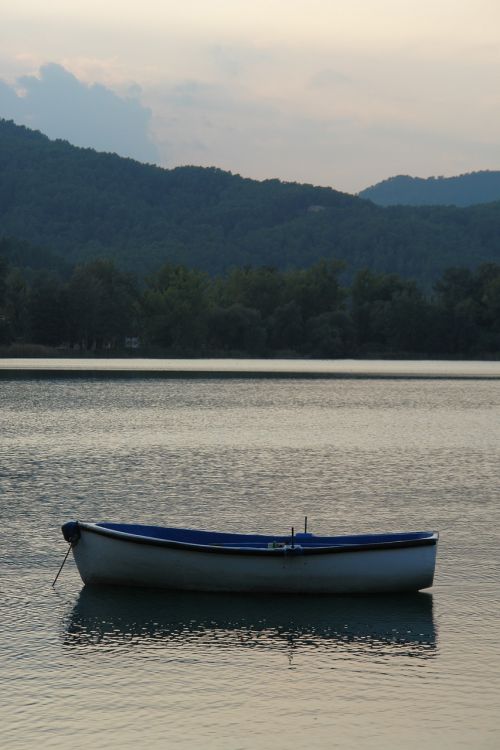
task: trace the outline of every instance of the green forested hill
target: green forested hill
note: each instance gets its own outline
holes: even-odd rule
[[[500,201],[500,171],[483,170],[450,177],[435,177],[423,178],[400,175],[384,180],[360,192],[359,197],[370,200],[381,206],[398,205],[410,205],[414,206],[431,205],[442,205],[469,206],[484,203]]]
[[[500,203],[461,209],[450,207],[411,208],[405,207],[384,208],[335,190],[273,180],[259,182],[213,168],[185,167],[168,170],[88,149],[80,149],[62,141],[52,141],[39,133],[0,119],[0,236],[17,238],[32,245],[59,255],[69,264],[100,257],[113,258],[121,268],[143,274],[156,270],[167,260],[218,274],[231,266],[263,265],[281,268],[308,267],[322,257],[346,260],[349,275],[366,266],[374,271],[397,273],[429,285],[449,266],[474,267],[483,262],[500,260]]]
[[[48,270],[54,272],[61,277],[66,277],[70,275],[72,270],[72,264],[68,262],[61,256],[44,248],[33,245],[25,241],[21,241],[13,238],[0,237],[0,258],[10,266],[22,269],[26,272],[34,274]]]

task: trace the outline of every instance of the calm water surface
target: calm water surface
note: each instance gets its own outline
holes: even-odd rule
[[[56,375],[41,379],[0,379],[0,573],[1,679],[0,720],[2,748],[256,748],[497,748],[500,744],[500,572],[499,568],[500,388],[499,380],[311,379],[73,379]],[[67,565],[55,591],[49,587],[66,548],[58,527],[66,519],[135,521],[272,533],[299,526],[305,513],[314,532],[333,533],[433,528],[441,531],[436,580],[432,592],[407,597],[333,598],[215,596],[140,591],[83,589],[73,562]]]

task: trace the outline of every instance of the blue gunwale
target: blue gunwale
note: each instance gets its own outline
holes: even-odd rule
[[[332,536],[319,536],[296,534],[294,539],[295,547],[291,548],[292,536],[277,535],[234,534],[181,528],[104,522],[93,524],[78,522],[79,526],[86,531],[118,540],[141,544],[220,554],[257,555],[283,556],[283,554],[331,554],[435,545],[438,539],[437,532],[428,531]],[[274,542],[282,546],[275,548],[267,547]]]

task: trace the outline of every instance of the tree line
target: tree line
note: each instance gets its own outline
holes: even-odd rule
[[[500,354],[500,264],[483,264],[476,269],[448,268],[430,292],[424,293],[414,281],[365,269],[357,273],[349,287],[341,282],[343,266],[340,262],[323,260],[306,269],[282,271],[267,267],[241,267],[215,277],[181,265],[167,264],[143,282],[118,269],[111,260],[98,260],[76,267],[67,279],[40,270],[29,277],[0,257],[0,342],[4,355],[14,348],[33,343],[75,352],[123,352],[127,344],[139,347],[140,353],[194,356],[219,355],[331,357],[370,356],[494,356]]]

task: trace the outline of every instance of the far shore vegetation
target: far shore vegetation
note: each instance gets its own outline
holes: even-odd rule
[[[167,264],[144,281],[118,269],[111,260],[96,260],[76,267],[69,275],[19,269],[0,256],[0,356],[181,356],[190,357],[221,356],[334,358],[371,356],[401,358],[435,357],[500,359],[500,264],[486,263],[476,269],[448,268],[430,290],[424,290],[414,281],[365,269],[358,272],[349,284],[342,282],[343,263],[324,259],[305,269],[283,271],[268,267],[240,267],[215,276],[180,265]]]
[[[166,169],[70,145],[0,118],[0,161],[3,167],[0,194],[0,356],[290,357],[309,358],[500,358],[500,202],[460,208],[454,205],[392,206],[387,208],[329,188],[276,180],[254,181],[219,169],[188,166]],[[478,188],[498,179],[498,172],[472,176],[476,198],[486,200],[497,194]]]

